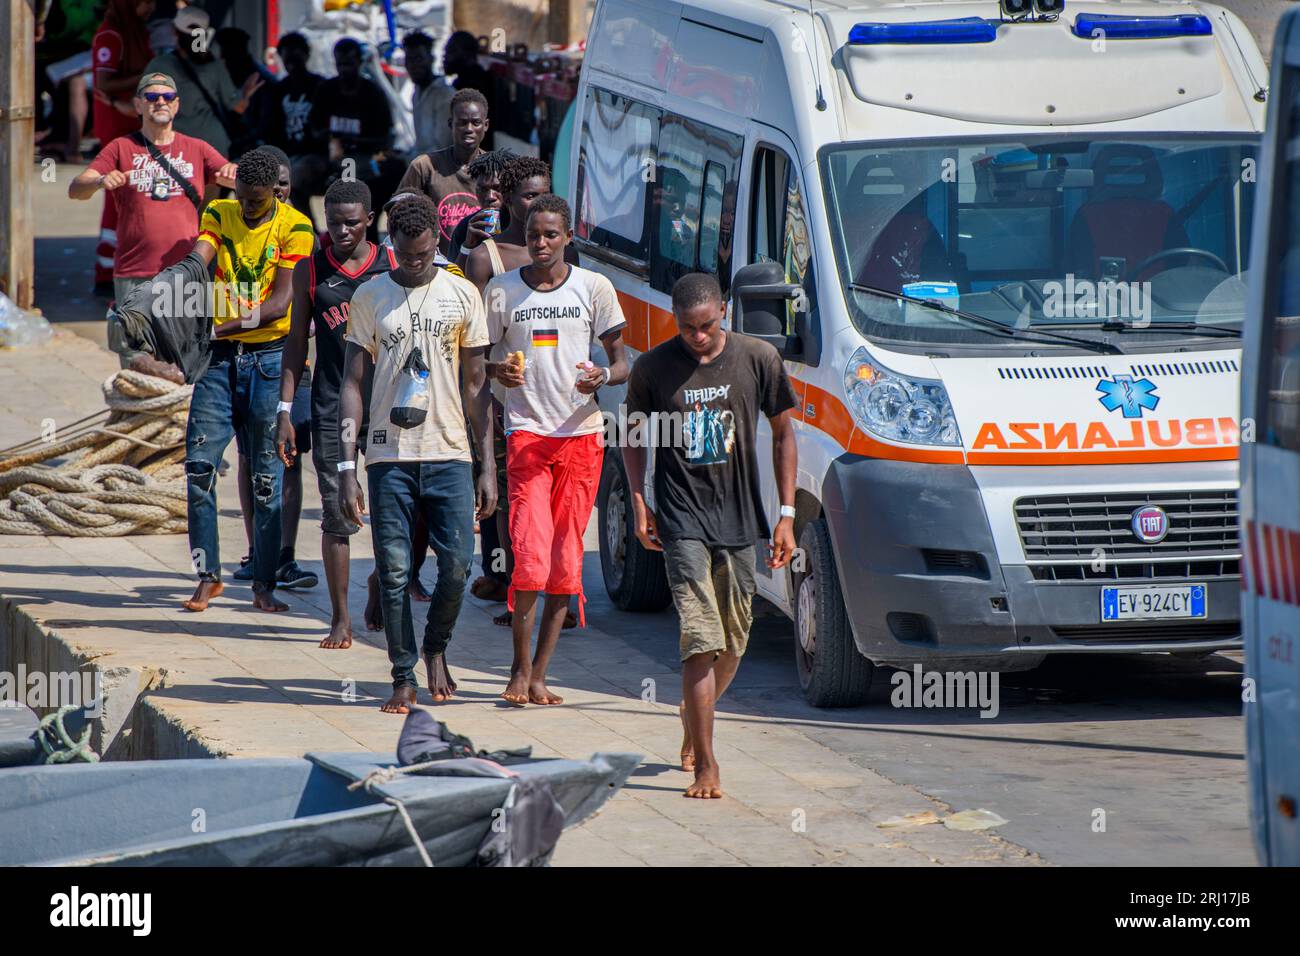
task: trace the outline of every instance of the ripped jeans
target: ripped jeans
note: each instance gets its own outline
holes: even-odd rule
[[[253,579],[264,590],[274,589],[281,540],[280,491],[283,465],[275,451],[274,442],[280,387],[282,342],[244,352],[235,342],[215,342],[210,366],[194,386],[186,432],[186,462],[189,540],[194,569],[200,580],[220,580],[216,490],[217,473],[224,452],[237,430],[242,431],[243,445],[249,456],[254,510]]]

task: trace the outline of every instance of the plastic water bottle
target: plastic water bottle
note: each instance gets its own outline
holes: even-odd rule
[[[40,315],[20,308],[4,294],[0,292],[0,347],[14,348],[41,344],[52,338],[52,329],[48,321]]]
[[[593,395],[584,393],[578,389],[575,381],[575,385],[572,391],[572,400],[576,407],[581,407],[585,405],[595,397]],[[582,363],[579,375],[581,376],[594,369],[594,363],[590,361]]]

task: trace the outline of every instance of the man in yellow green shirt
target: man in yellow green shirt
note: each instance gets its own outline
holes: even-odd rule
[[[195,252],[216,271],[212,298],[213,342],[210,366],[194,385],[186,436],[186,464],[190,550],[199,585],[184,607],[201,612],[222,590],[217,526],[216,479],[223,452],[238,431],[252,468],[254,537],[253,558],[253,607],[265,611],[287,610],[273,595],[280,545],[280,488],[283,466],[274,448],[282,350],[290,325],[293,267],[312,252],[316,235],[306,216],[274,197],[280,164],[274,155],[259,147],[242,155],[236,176],[235,198],[210,202],[202,217]]]

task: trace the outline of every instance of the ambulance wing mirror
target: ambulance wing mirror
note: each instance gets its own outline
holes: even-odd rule
[[[802,286],[786,281],[784,270],[779,262],[762,261],[745,266],[738,270],[732,280],[733,326],[736,331],[768,342],[774,346],[783,357],[794,357],[800,354],[801,350],[798,336],[787,334],[787,304],[800,296]]]

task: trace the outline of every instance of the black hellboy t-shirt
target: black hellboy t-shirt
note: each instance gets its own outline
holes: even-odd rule
[[[796,399],[778,352],[766,343],[729,333],[722,353],[709,364],[700,364],[677,335],[636,359],[627,394],[628,413],[658,414],[653,427],[647,424],[631,434],[629,440],[653,441],[654,481],[654,508],[661,540],[693,539],[728,547],[745,547],[771,535],[760,494],[754,439],[760,413],[770,418],[796,406]]]

